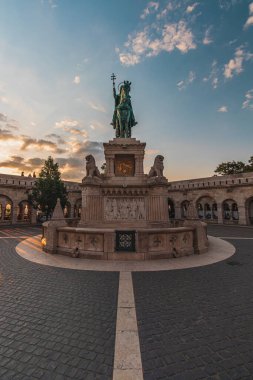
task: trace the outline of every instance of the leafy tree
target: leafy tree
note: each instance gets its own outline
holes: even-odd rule
[[[246,170],[245,171],[249,172],[253,171],[253,157],[252,155],[248,161],[249,164],[246,165]]]
[[[39,175],[35,182],[33,187],[28,197],[28,198],[34,209],[41,210],[45,214],[47,219],[52,213],[57,201],[57,198],[60,198],[62,207],[64,207],[67,201],[67,191],[65,186],[61,179],[61,175],[58,164],[54,163],[53,159],[50,155],[45,162]]]
[[[222,175],[226,175],[243,173],[244,172],[249,170],[247,170],[247,166],[244,162],[240,161],[234,161],[230,162],[224,162],[218,165],[214,172],[219,174]]]

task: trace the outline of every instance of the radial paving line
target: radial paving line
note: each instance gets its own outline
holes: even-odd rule
[[[135,305],[131,272],[125,272],[121,271],[120,273],[118,297],[117,316],[116,329],[115,350],[114,361],[113,380],[143,380],[143,374],[140,349],[138,330]]]

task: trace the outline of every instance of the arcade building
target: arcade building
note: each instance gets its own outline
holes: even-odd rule
[[[168,197],[167,210],[168,218],[171,222],[184,219],[186,216],[187,208],[191,200],[195,206],[198,217],[207,223],[224,224],[253,225],[253,172],[226,176],[216,176],[186,180],[167,182]],[[28,193],[37,179],[30,176],[24,176],[0,174],[0,225],[21,224],[34,224],[38,223],[39,217],[36,210],[32,209],[28,201]],[[64,181],[68,194],[68,201],[64,211],[65,218],[77,219],[81,219],[81,183]]]

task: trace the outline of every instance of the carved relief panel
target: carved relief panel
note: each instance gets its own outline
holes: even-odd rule
[[[134,198],[128,197],[122,197],[118,198],[112,197],[107,197],[104,201],[104,218],[109,221],[112,220],[146,220],[145,202],[143,197]]]

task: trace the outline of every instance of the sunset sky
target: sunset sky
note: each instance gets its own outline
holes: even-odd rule
[[[99,168],[104,161],[102,144],[115,136],[111,123],[114,103],[112,92],[111,73],[115,72],[117,85],[124,80],[132,81],[132,105],[138,125],[133,128],[132,136],[146,143],[145,170],[149,170],[155,156],[160,153],[165,157],[166,175],[169,180],[185,179],[210,176],[221,161],[241,160],[246,162],[253,153],[253,2],[246,0],[161,0],[155,1],[131,0],[0,0],[0,173],[20,174],[22,170],[27,175],[34,171],[38,173],[45,159],[50,155],[59,163],[63,179],[80,181],[85,173],[85,156],[93,153]]]

